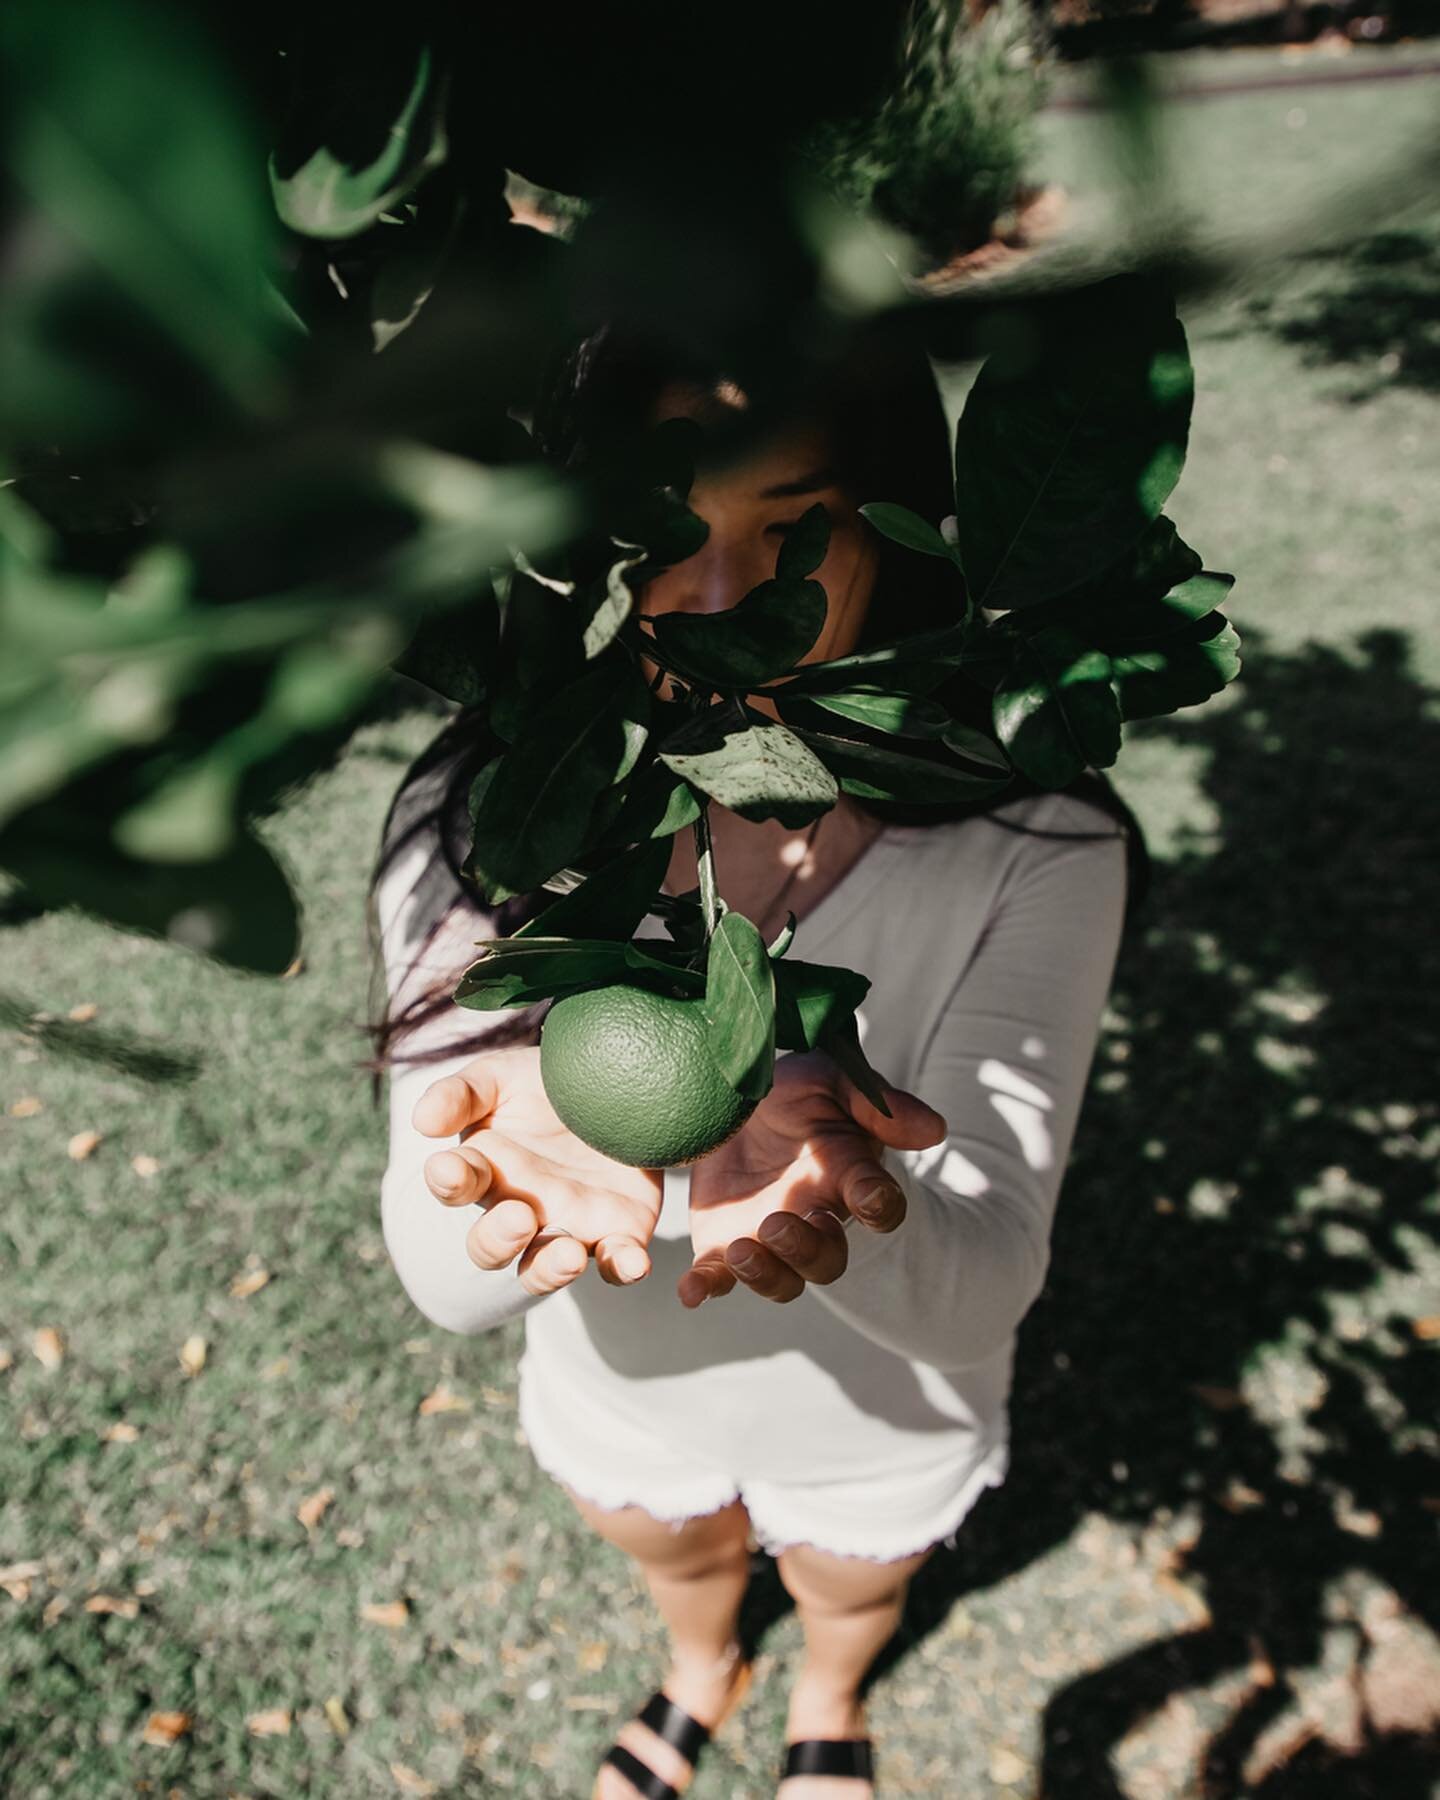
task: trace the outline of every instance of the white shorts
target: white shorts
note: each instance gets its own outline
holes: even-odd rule
[[[798,1543],[834,1554],[878,1561],[897,1560],[944,1541],[953,1548],[958,1528],[985,1488],[1004,1482],[1009,1451],[1003,1438],[957,1466],[953,1461],[927,1470],[880,1471],[863,1479],[805,1485],[737,1476],[674,1448],[625,1419],[578,1405],[566,1407],[563,1396],[528,1378],[526,1357],[519,1364],[518,1417],[535,1461],[542,1470],[603,1510],[637,1504],[678,1531],[691,1518],[717,1511],[739,1497],[745,1503],[759,1547],[773,1556]]]

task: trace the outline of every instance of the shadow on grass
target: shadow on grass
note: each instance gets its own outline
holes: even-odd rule
[[[1389,230],[1369,235],[1341,249],[1315,252],[1303,260],[1324,273],[1326,284],[1281,300],[1255,299],[1247,307],[1252,322],[1288,344],[1299,347],[1310,365],[1326,362],[1353,367],[1359,379],[1348,397],[1358,404],[1395,385],[1431,392],[1440,390],[1440,225],[1416,230]]]
[[[12,993],[0,992],[0,1026],[25,1031],[38,1047],[74,1061],[100,1064],[135,1078],[152,1083],[175,1083],[191,1081],[203,1067],[200,1058],[160,1048],[135,1038],[86,1024],[50,1018]]]
[[[1362,1702],[1355,1744],[1296,1741],[1257,1787],[1242,1772],[1261,1735],[1293,1702],[1292,1677],[1317,1665],[1337,1628],[1355,1633],[1354,1692],[1368,1696],[1365,1639],[1344,1587],[1370,1575],[1432,1626],[1440,1626],[1439,1465],[1433,1447],[1435,1353],[1376,1281],[1405,1275],[1430,1238],[1437,1124],[1435,992],[1440,985],[1439,726],[1397,632],[1369,632],[1354,662],[1321,644],[1282,658],[1250,630],[1244,683],[1207,714],[1158,720],[1146,729],[1209,755],[1204,785],[1222,823],[1158,869],[1146,920],[1123,947],[1111,1001],[1118,1026],[1103,1037],[1061,1204],[1048,1290],[1023,1327],[1016,1375],[1012,1472],[912,1584],[905,1623],[872,1672],[872,1682],[947,1618],[955,1604],[1066,1542],[1089,1513],[1135,1527],[1184,1513],[1196,1523],[1183,1571],[1203,1586],[1210,1621],[1149,1643],[1060,1689],[1045,1711],[1042,1792],[1046,1800],[1122,1800],[1111,1752],[1177,1695],[1228,1678],[1243,1690],[1207,1751],[1198,1793],[1405,1799],[1427,1794],[1435,1747],[1400,1731],[1376,1732]],[[772,1570],[751,1586],[752,1631],[790,1606]],[[1064,1601],[1036,1631],[1070,1636]]]

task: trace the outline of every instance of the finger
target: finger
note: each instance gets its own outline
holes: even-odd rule
[[[595,1261],[603,1280],[612,1285],[630,1285],[650,1274],[651,1260],[645,1246],[635,1238],[612,1233],[599,1240],[595,1247]]]
[[[569,1235],[552,1237],[538,1236],[521,1255],[517,1273],[522,1287],[533,1294],[548,1294],[568,1285],[583,1274],[589,1262],[589,1252],[581,1240]]]
[[[772,1214],[761,1223],[755,1236],[761,1245],[789,1266],[807,1283],[828,1285],[844,1273],[848,1260],[848,1248],[843,1225],[828,1208],[816,1208],[802,1217],[784,1212]]]
[[[705,1300],[727,1294],[735,1287],[737,1278],[726,1262],[723,1250],[717,1249],[704,1252],[681,1278],[676,1290],[682,1303],[690,1310],[703,1304]]]
[[[540,1228],[540,1222],[533,1209],[521,1200],[503,1200],[492,1206],[469,1228],[466,1238],[466,1251],[473,1263],[483,1269],[496,1269],[506,1266],[530,1245]]]
[[[851,1164],[841,1176],[840,1195],[848,1211],[869,1228],[885,1233],[895,1230],[906,1216],[908,1204],[902,1188],[881,1165],[863,1157]]]
[[[562,1172],[550,1159],[500,1131],[481,1128],[456,1147],[456,1154],[489,1166],[490,1173],[489,1198],[518,1198],[535,1204],[544,1195],[547,1211],[577,1200],[590,1190]]]
[[[791,1301],[804,1291],[805,1282],[796,1271],[754,1238],[740,1238],[730,1243],[725,1252],[727,1265],[736,1272],[742,1282],[760,1297],[782,1303]]]
[[[497,1075],[488,1058],[482,1056],[475,1059],[462,1070],[433,1083],[421,1094],[412,1112],[412,1126],[423,1135],[442,1136],[456,1134],[490,1115],[497,1105],[499,1095]]]
[[[424,1163],[424,1178],[433,1196],[446,1205],[457,1206],[477,1202],[493,1189],[494,1181],[493,1169],[487,1158],[464,1144],[455,1148],[433,1153]]]
[[[894,1086],[882,1077],[881,1084],[892,1115],[887,1119],[846,1075],[844,1079],[844,1099],[850,1113],[865,1131],[891,1147],[913,1149],[932,1147],[943,1140],[948,1130],[948,1123],[944,1116],[915,1095]]]

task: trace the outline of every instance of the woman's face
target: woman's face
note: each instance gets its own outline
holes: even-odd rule
[[[824,503],[830,518],[828,555],[811,576],[825,588],[828,612],[820,636],[800,660],[807,663],[845,655],[855,648],[864,625],[879,561],[874,535],[827,464],[826,444],[818,431],[798,430],[765,444],[745,460],[713,472],[698,471],[688,498],[689,507],[710,526],[706,542],[692,557],[666,568],[646,583],[639,597],[639,612],[650,615],[669,612],[716,613],[732,607],[753,588],[774,576],[776,557],[788,531],[813,504]],[[750,704],[775,718],[772,702],[758,696]],[[642,658],[645,676],[652,683],[659,671],[649,658]],[[669,676],[658,691],[664,699],[675,696]],[[671,406],[663,416],[674,416],[684,408]]]

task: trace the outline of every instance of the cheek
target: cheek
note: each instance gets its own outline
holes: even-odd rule
[[[828,602],[826,622],[820,642],[829,647],[843,639],[847,647],[857,638],[865,622],[878,563],[874,547],[863,541],[858,533],[848,531],[835,534],[825,560],[812,576],[824,586]]]

